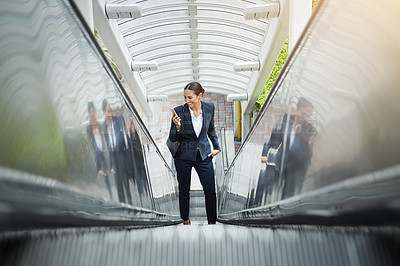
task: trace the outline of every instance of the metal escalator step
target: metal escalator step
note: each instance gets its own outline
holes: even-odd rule
[[[190,219],[193,220],[193,218],[206,217],[207,217],[205,208],[190,208]]]
[[[189,226],[182,225],[143,229],[121,228],[87,228],[25,231],[21,232],[4,232],[0,234],[0,265],[99,265],[196,265],[200,266],[264,265],[298,265],[302,266],[317,265],[372,265],[400,265],[400,228],[377,228],[297,226],[262,228],[237,226],[220,224],[208,225],[204,222],[194,222]]]

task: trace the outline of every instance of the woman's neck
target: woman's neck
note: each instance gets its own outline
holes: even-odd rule
[[[200,101],[198,105],[193,105],[190,109],[195,112],[200,112],[201,110],[201,103]]]

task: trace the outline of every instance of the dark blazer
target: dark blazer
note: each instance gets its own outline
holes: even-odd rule
[[[171,127],[169,137],[172,142],[180,140],[181,142],[180,150],[177,158],[185,160],[196,161],[197,151],[198,149],[203,161],[211,152],[211,148],[207,136],[209,137],[215,150],[220,150],[217,134],[216,135],[214,124],[214,111],[215,109],[214,104],[210,103],[202,102],[202,107],[203,125],[199,137],[197,137],[194,130],[190,111],[187,104],[181,105],[174,108],[181,120],[182,125],[179,132],[177,132],[175,124],[171,121]]]
[[[264,144],[262,156],[266,156],[269,149],[272,148],[277,149],[281,145],[276,155],[275,168],[279,172],[284,161],[284,174],[287,175],[294,172],[298,175],[304,176],[309,165],[312,155],[312,148],[308,143],[311,135],[315,134],[315,128],[309,123],[305,121],[301,126],[301,132],[297,133],[295,136],[291,149],[289,149],[289,143],[290,135],[286,128],[286,124],[289,129],[292,128],[294,120],[294,115],[291,115],[287,124],[287,113],[285,114],[281,124],[273,129],[268,144]],[[285,149],[283,149],[284,141],[286,142]]]
[[[123,151],[123,150],[127,149],[127,145],[125,142],[126,131],[125,128],[125,123],[123,119],[123,117],[117,117],[113,116],[112,118],[113,122],[115,141],[114,146],[110,141],[109,135],[107,130],[106,121],[103,122],[102,129],[106,138],[107,143],[109,150]]]
[[[87,134],[89,137],[90,142],[95,155],[95,159],[97,172],[101,170],[105,172],[107,170],[105,154],[104,153],[107,149],[106,144],[104,139],[100,127],[99,129],[101,136],[103,148],[103,150],[100,150],[97,145],[95,139],[91,125],[87,125]]]
[[[126,137],[125,125],[124,121],[122,117],[118,117],[112,116],[114,130],[115,140],[115,144],[113,145],[110,141],[110,137],[108,133],[107,128],[106,121],[103,122],[102,127],[103,133],[105,137],[110,157],[110,168],[114,168],[114,170],[116,170],[117,162],[118,161],[122,162],[122,159],[118,157],[124,156],[123,152],[128,149],[125,143],[125,135]]]

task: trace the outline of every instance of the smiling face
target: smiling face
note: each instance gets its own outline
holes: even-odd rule
[[[184,92],[184,99],[185,101],[188,105],[191,108],[195,107],[200,106],[201,99],[202,95],[202,93],[201,93],[198,95],[195,94],[193,90],[187,89],[185,89]]]

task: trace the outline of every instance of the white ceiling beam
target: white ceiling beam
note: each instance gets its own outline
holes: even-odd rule
[[[192,50],[186,49],[188,50],[178,50],[170,52],[166,52],[152,55],[147,58],[148,61],[154,60],[158,61],[161,58],[167,58],[170,56],[176,56],[174,57],[181,55],[191,55],[193,59],[197,59],[199,53],[203,54],[220,56],[222,57],[233,58],[240,61],[247,61],[249,57],[246,57],[236,54],[229,52],[224,52],[207,49],[200,49],[195,52],[190,51]]]
[[[200,7],[212,8],[216,10],[228,10],[232,12],[236,12],[238,13],[243,11],[242,6],[240,5],[236,5],[226,2],[228,3],[221,3],[217,1],[202,1],[198,2],[194,1],[189,1],[190,3],[185,4],[188,6],[194,5]],[[164,3],[160,4],[154,4],[149,6],[145,8],[146,13],[157,12],[160,10],[172,9],[181,8],[183,4],[181,1],[174,1],[176,2],[168,1],[158,1]]]
[[[232,83],[236,84],[241,87],[245,90],[247,88],[248,82],[249,77],[244,77],[240,76],[233,72],[226,69],[211,67],[202,66],[201,69],[202,74],[203,74],[209,78],[213,77],[214,78],[225,82]],[[189,69],[187,65],[186,67],[172,67],[167,69],[163,71],[157,71],[157,74],[147,76],[147,77],[141,79],[146,83],[148,87],[148,91],[150,91],[152,87],[160,83],[160,80],[167,79],[171,77],[183,77],[189,73]],[[183,74],[176,74],[181,73]]]
[[[291,52],[296,44],[302,33],[312,13],[312,0],[290,0],[290,9],[289,32],[289,53]]]
[[[188,5],[188,13],[190,17],[189,22],[190,33],[191,43],[190,45],[192,53],[192,57],[193,59],[197,59],[199,57],[199,53],[197,51],[199,47],[198,38],[198,33],[194,31],[197,30],[198,26],[198,21],[195,17],[197,16],[197,5]],[[197,66],[195,66],[191,69],[193,69],[193,80],[198,80],[199,78],[199,70]]]
[[[199,57],[199,53],[196,51],[194,51],[190,54],[192,54],[192,58],[195,59],[197,59]]]
[[[213,93],[226,95],[227,94],[236,94],[240,93],[240,92],[226,88],[221,88],[216,86],[214,87],[209,86],[205,86],[203,82],[201,80],[197,80],[203,85],[204,89],[205,87],[206,93]],[[190,79],[189,79],[180,84],[176,84],[176,85],[170,88],[167,88],[161,91],[158,91],[152,92],[153,94],[160,93],[167,95],[173,95],[179,92],[180,93],[186,84],[194,80]]]
[[[189,5],[188,8],[188,12],[191,17],[193,17],[197,15],[197,6],[195,5]]]
[[[230,86],[237,88],[241,88],[241,89],[244,93],[247,85],[247,82],[239,80],[234,76],[230,75],[233,73],[219,72],[216,74],[208,74],[208,73],[203,76],[205,76],[209,79],[214,78],[214,79],[227,84]],[[189,73],[177,74],[175,73],[180,73],[178,68],[174,70],[176,71],[171,71],[170,75],[157,76],[157,78],[147,82],[146,83],[149,87],[148,92],[152,92],[152,90],[161,88],[167,83],[163,82],[161,85],[159,81],[160,80],[165,80],[178,79],[178,80],[182,78],[184,79],[192,74],[193,74],[193,72]]]
[[[173,25],[178,22],[182,22],[184,20],[194,21],[197,23],[198,20],[209,22],[217,23],[224,26],[232,27],[233,31],[238,30],[243,30],[247,32],[249,31],[255,34],[264,35],[264,25],[259,27],[255,25],[248,24],[245,20],[239,20],[235,17],[236,18],[227,18],[211,16],[199,16],[195,17],[181,16],[175,16],[171,18],[162,17],[161,19],[155,18],[154,20],[141,22],[142,21],[138,21],[134,28],[124,29],[124,34],[139,32],[154,27],[154,25],[169,25],[169,24]]]
[[[191,43],[191,49],[193,50],[197,50],[199,46],[198,42],[196,41],[195,41]]]
[[[190,19],[189,22],[190,28],[193,29],[197,29],[198,25],[198,23],[197,19]]]
[[[192,31],[191,30],[190,35],[191,40],[197,40],[198,38],[198,32],[196,31]]]
[[[105,13],[105,0],[94,0],[93,4],[94,26],[101,35],[102,39],[114,61],[118,67],[126,83],[140,105],[144,113],[148,116],[152,116],[153,112],[150,106],[147,102],[147,90],[141,80],[139,75],[133,75],[131,68],[131,56],[121,34],[116,21],[108,19]]]
[[[176,41],[172,42],[167,42],[154,44],[154,45],[150,44],[146,47],[142,49],[133,52],[133,57],[138,57],[143,55],[147,53],[153,53],[158,50],[165,48],[174,48],[177,50],[185,50],[181,46],[191,45],[191,47],[198,47],[200,43],[200,45],[205,45],[218,47],[222,47],[222,49],[228,48],[248,54],[251,57],[257,57],[258,55],[257,51],[252,50],[247,47],[243,47],[241,46],[228,43],[221,42],[221,41],[217,42],[211,41]]]
[[[259,58],[260,64],[260,71],[253,72],[249,83],[248,92],[249,98],[247,102],[242,103],[243,119],[249,118],[254,106],[264,87],[279,55],[283,45],[287,37],[289,29],[289,0],[280,0],[280,14],[278,18],[270,20],[270,24],[267,35],[263,44]],[[244,121],[249,123],[243,123],[243,130],[244,136],[246,136],[250,127],[249,121]]]
[[[262,42],[261,40],[257,40],[248,36],[241,34],[238,32],[228,32],[220,30],[214,29],[198,29],[198,28],[194,30],[190,30],[191,38],[193,40],[198,40],[198,34],[200,33],[204,35],[215,36],[230,38],[237,40],[244,43],[248,43],[249,45],[253,45],[260,46]],[[126,36],[127,44],[128,47],[142,44],[146,42],[153,41],[159,41],[163,38],[167,38],[172,36],[185,35],[187,34],[187,29],[170,29],[165,31],[154,34],[145,35],[141,37],[135,36]],[[128,35],[129,33],[127,30],[126,32]]]
[[[236,84],[227,82],[225,81],[221,81],[213,79],[207,79],[201,78],[200,80],[203,86],[205,87],[204,83],[205,84],[212,84],[211,87],[217,87],[221,89],[225,89],[227,91],[226,92],[222,94],[235,93],[246,93],[245,88]],[[172,77],[167,81],[160,85],[156,86],[155,86],[150,90],[149,91],[150,94],[163,94],[167,91],[178,86],[179,88],[179,83],[185,81],[183,80],[188,80],[188,82],[191,80],[192,76],[190,75],[185,75],[187,76],[179,77]]]

